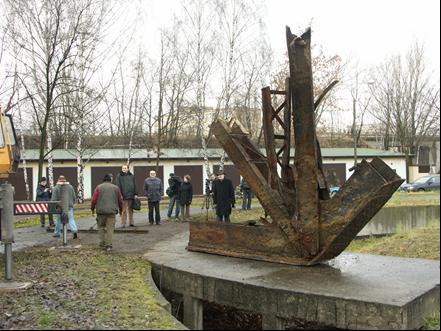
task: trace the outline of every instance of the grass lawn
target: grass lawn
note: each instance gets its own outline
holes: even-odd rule
[[[264,217],[264,213],[263,208],[258,207],[248,210],[244,211],[240,209],[236,208],[232,209],[232,214],[231,212],[230,218],[232,223],[238,223],[245,222],[251,220],[259,220],[260,217]],[[203,222],[207,220],[207,219],[211,221],[216,219],[215,210],[209,210],[207,214],[205,209],[201,212],[194,213],[191,217],[191,221],[199,222]]]
[[[85,247],[74,252],[51,254],[45,248],[35,248],[22,252],[14,253],[14,281],[31,281],[34,285],[26,291],[15,293],[3,293],[0,297],[0,329],[7,329],[171,329],[178,327],[168,313],[157,304],[153,290],[146,280],[151,267],[141,256],[109,254],[91,247]],[[5,278],[1,268],[0,277]]]
[[[430,205],[440,205],[440,199],[439,190],[434,192],[412,192],[408,193],[402,192],[395,192],[391,198],[386,204],[385,207],[413,206]]]
[[[370,238],[354,240],[347,249],[348,251],[380,255],[388,255],[413,258],[422,258],[440,260],[440,228],[439,223],[435,223],[430,226],[425,228],[417,228],[407,232],[398,233],[394,235],[380,238]]]

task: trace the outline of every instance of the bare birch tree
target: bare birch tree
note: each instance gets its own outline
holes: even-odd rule
[[[201,147],[204,160],[204,168],[207,176],[211,174],[212,170],[209,160],[207,146],[207,139],[204,128],[206,124],[206,97],[209,86],[209,82],[213,69],[213,64],[215,41],[215,32],[212,24],[215,14],[212,6],[204,0],[190,0],[183,3],[183,8],[186,15],[184,27],[185,35],[189,44],[193,45],[190,49],[190,64],[194,77],[194,91],[195,98],[193,103],[195,106],[196,130],[196,136],[201,139]]]
[[[369,81],[368,82],[365,74],[361,72],[357,66],[353,71],[355,75],[350,79],[349,86],[351,96],[352,116],[351,136],[353,141],[354,161],[354,167],[357,166],[358,160],[358,147],[364,123],[364,119],[372,97],[371,89],[368,87],[373,83]]]
[[[90,12],[96,3],[91,0],[70,1],[66,0],[42,0],[38,1],[22,0],[6,0],[8,12],[16,14],[15,26],[11,30],[10,36],[14,43],[21,47],[21,59],[23,70],[19,75],[22,84],[26,92],[29,104],[31,105],[40,135],[39,152],[38,179],[42,177],[44,160],[47,154],[51,152],[45,150],[49,133],[48,128],[49,122],[62,95],[59,88],[63,84],[67,86],[70,82],[66,81],[66,75],[63,74],[72,63],[77,52],[75,44],[80,35],[86,32],[85,28],[90,18]]]
[[[220,117],[226,119],[232,115],[232,107],[235,95],[238,93],[242,83],[241,80],[241,60],[249,51],[254,52],[252,40],[258,37],[252,33],[253,29],[259,24],[259,18],[260,2],[216,0],[215,4],[219,19],[219,29],[218,33],[219,45],[215,52],[222,81],[222,86],[218,95],[215,118]],[[220,168],[222,171],[225,158],[225,153],[223,153],[220,160]]]
[[[439,82],[434,82],[425,65],[424,48],[416,42],[403,59],[402,55],[393,57],[385,62],[375,74],[373,88],[375,99],[376,119],[380,118],[388,129],[391,125],[391,130],[399,142],[401,151],[406,155],[407,166],[413,164],[412,155],[416,154],[417,148],[425,137],[433,135],[439,135],[439,122],[440,118],[439,105]],[[409,176],[407,172],[406,176],[408,181]]]

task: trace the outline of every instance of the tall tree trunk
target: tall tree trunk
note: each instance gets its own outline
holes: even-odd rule
[[[24,180],[25,184],[26,198],[29,202],[31,200],[29,184],[27,173],[26,160],[26,152],[24,135],[23,130],[24,129],[20,128],[21,152],[21,155],[23,171]],[[23,123],[21,110],[20,103],[18,103],[18,110],[20,123]],[[17,97],[19,101],[18,93],[17,91]]]
[[[53,171],[53,154],[52,150],[53,148],[52,141],[52,137],[51,132],[50,130],[47,138],[48,156],[48,182],[50,187],[53,188],[54,184]],[[50,124],[49,127],[51,130]]]
[[[77,199],[78,203],[83,203],[84,201],[84,166],[82,148],[82,135],[78,133],[77,146],[77,180],[78,184],[77,189]]]

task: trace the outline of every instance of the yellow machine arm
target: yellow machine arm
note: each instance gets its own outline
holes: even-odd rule
[[[16,172],[18,168],[20,160],[20,152],[16,137],[15,130],[13,125],[12,116],[9,114],[5,114],[0,108],[0,178],[8,178],[9,174]]]

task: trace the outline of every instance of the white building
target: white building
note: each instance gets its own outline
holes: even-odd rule
[[[187,174],[191,175],[195,195],[202,195],[204,191],[204,185],[207,175],[203,168],[204,161],[200,149],[162,149],[159,161],[158,177],[167,182],[170,173],[174,173],[180,176]],[[86,200],[91,198],[93,190],[101,181],[105,174],[111,173],[115,176],[121,170],[121,165],[128,161],[128,149],[103,149],[94,152],[84,169],[84,187]],[[349,170],[353,165],[353,148],[322,148],[323,162],[330,186],[341,186],[352,174]],[[151,169],[156,169],[156,153],[143,149],[132,150],[130,169],[135,176],[139,195],[143,193],[143,182]],[[53,150],[54,178],[64,174],[68,180],[75,188],[77,185],[77,164],[75,155],[73,150]],[[373,149],[359,148],[358,153],[359,163],[363,157],[369,162],[374,157],[379,157],[398,173],[399,177],[406,178],[406,164],[404,155],[400,153]],[[38,183],[38,150],[26,150],[26,161],[29,187],[34,199],[36,187]],[[16,191],[15,200],[26,200],[26,194],[22,167],[17,174],[10,176],[9,181],[14,186]],[[224,169],[228,178],[232,179],[234,185],[239,185],[240,175],[235,166],[227,158]],[[216,172],[223,149],[209,149],[210,161]],[[47,164],[44,165],[43,176],[47,176]]]

